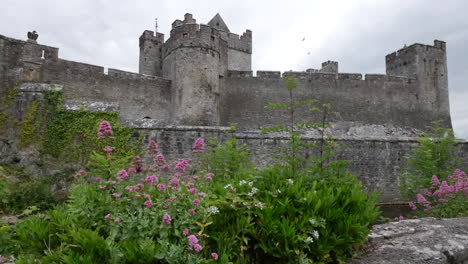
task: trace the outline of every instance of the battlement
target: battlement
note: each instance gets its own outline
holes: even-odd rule
[[[423,53],[428,51],[432,52],[436,51],[437,52],[445,52],[446,50],[446,44],[444,41],[434,40],[434,45],[428,45],[417,43],[407,46],[406,45],[402,48],[398,50],[387,55],[386,56],[386,62],[390,62],[399,58],[403,57],[407,57],[415,54],[418,52],[423,52]]]
[[[245,52],[251,54],[252,52],[252,31],[248,30],[245,31],[241,37],[237,34],[231,33],[227,33],[227,38],[228,48],[237,50]]]
[[[164,43],[164,34],[157,32],[156,31],[156,35],[153,31],[147,30],[145,30],[139,39],[140,47],[141,49],[143,46],[145,41],[149,41],[154,42],[155,45],[159,45]]]

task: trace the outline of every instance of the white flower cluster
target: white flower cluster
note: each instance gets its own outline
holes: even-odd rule
[[[237,190],[231,185],[233,184],[226,184],[228,185],[224,186],[225,189],[229,189],[234,192]]]
[[[309,236],[309,237],[306,238],[306,242],[311,243],[315,242],[314,241],[314,239],[313,238]]]
[[[243,180],[242,179],[239,183],[240,186],[247,184],[247,181]]]
[[[255,203],[255,206],[260,209],[262,210],[264,207],[263,203],[259,202]]]
[[[219,213],[219,209],[215,206],[211,206],[207,208],[207,211],[212,214],[216,214]]]
[[[287,179],[287,184],[292,185],[294,182],[292,179]]]
[[[253,186],[251,190],[248,194],[249,196],[253,196],[258,190],[258,188],[254,187]]]

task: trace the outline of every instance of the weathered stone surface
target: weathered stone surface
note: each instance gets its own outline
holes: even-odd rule
[[[376,245],[377,249],[365,257],[351,261],[352,264],[411,264],[419,263],[438,264],[468,264],[468,218],[439,219],[431,218],[423,218],[419,219],[398,221],[374,226],[369,237],[370,242]]]
[[[65,101],[63,106],[65,110],[79,110],[83,109],[87,111],[94,112],[105,112],[103,111],[111,112],[115,112],[119,111],[119,104],[117,103],[107,102],[85,101]]]

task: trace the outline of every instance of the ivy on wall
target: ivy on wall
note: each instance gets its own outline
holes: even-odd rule
[[[104,148],[106,143],[97,139],[97,132],[100,122],[106,120],[110,122],[113,128],[115,138],[111,145],[116,148],[115,155],[122,156],[128,156],[135,155],[142,137],[132,141],[134,130],[120,125],[119,120],[119,114],[116,112],[90,112],[83,108],[77,111],[67,111],[62,109],[63,101],[63,92],[55,90],[51,85],[51,90],[46,92],[43,100],[35,100],[29,103],[23,119],[19,124],[19,129],[17,135],[21,147],[35,146],[43,156],[51,156],[65,162],[72,162],[76,164],[86,164],[90,155],[94,151],[100,151]],[[1,111],[0,116],[0,122],[2,122],[3,115]],[[6,115],[5,120],[10,118]],[[12,98],[13,103],[16,96]]]

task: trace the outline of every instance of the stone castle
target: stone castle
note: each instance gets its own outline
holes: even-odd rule
[[[252,33],[249,29],[241,35],[232,33],[219,14],[205,24],[198,24],[191,14],[185,14],[184,20],[174,20],[168,40],[162,33],[145,30],[139,39],[139,74],[61,59],[56,48],[37,43],[37,33],[31,33],[28,41],[17,40],[0,35],[0,82],[18,81],[22,84],[18,88],[24,95],[17,105],[18,117],[22,117],[31,94],[42,93],[50,83],[63,90],[66,109],[73,110],[84,108],[90,111],[119,111],[122,120],[130,127],[150,130],[149,135],[158,141],[167,143],[166,151],[180,154],[187,150],[195,137],[220,137],[231,123],[236,123],[239,139],[250,146],[257,162],[265,164],[272,149],[285,142],[283,136],[261,136],[256,133],[261,127],[289,123],[288,112],[267,110],[264,106],[268,103],[284,103],[290,93],[284,88],[285,77],[292,76],[298,78],[298,87],[294,92],[295,100],[318,99],[320,104],[329,103],[334,113],[328,120],[342,131],[336,139],[351,147],[338,154],[339,158],[353,161],[351,170],[361,175],[363,182],[371,188],[382,188],[398,181],[400,161],[415,143],[415,133],[422,130],[433,121],[440,120],[444,126],[451,127],[448,96],[446,42],[435,40],[433,45],[414,44],[385,56],[386,74],[338,73],[338,62],[328,61],[323,63],[321,69],[309,69],[303,72],[257,71],[255,76],[252,71]],[[298,120],[317,120],[319,115],[305,110],[296,114]],[[388,200],[394,199],[397,189],[386,189]],[[375,127],[383,128],[383,132],[376,132]],[[6,92],[0,88],[2,96]]]

